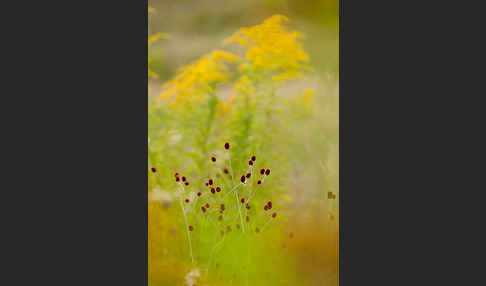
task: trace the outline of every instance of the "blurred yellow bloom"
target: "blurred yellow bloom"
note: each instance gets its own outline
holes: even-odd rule
[[[219,116],[224,116],[226,114],[231,111],[231,105],[223,101],[219,101],[216,107],[216,116],[221,117]]]
[[[157,41],[163,39],[167,39],[171,36],[169,34],[161,33],[157,33],[150,36],[149,36],[148,40],[148,44],[149,46],[156,42]]]
[[[225,82],[231,75],[228,64],[240,60],[236,56],[228,52],[217,50],[203,56],[190,65],[183,67],[176,76],[164,84],[160,97],[169,97],[177,95],[182,96],[202,97],[205,93],[210,92],[214,89],[216,85]]]
[[[149,14],[152,14],[156,12],[155,8],[151,7],[153,6],[148,6],[148,10]]]
[[[246,48],[246,62],[240,64],[239,69],[242,72],[253,71],[262,72],[266,74],[270,73],[272,80],[277,82],[295,78],[302,76],[301,71],[311,69],[308,65],[309,59],[298,40],[302,38],[302,34],[296,31],[290,31],[284,26],[284,22],[288,22],[288,18],[282,15],[275,15],[265,20],[262,24],[247,28],[240,29],[230,37],[224,40],[223,44],[236,43]]]

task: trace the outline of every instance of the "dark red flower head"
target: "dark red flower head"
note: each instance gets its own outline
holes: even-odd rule
[[[244,197],[243,199],[242,197],[240,200],[241,203],[244,203],[245,201]]]
[[[272,214],[272,218],[275,218],[277,215],[277,213],[275,212]]]
[[[205,206],[201,206],[201,210],[204,212],[206,212],[206,210]]]
[[[207,208],[211,207],[210,206],[209,203],[206,203],[205,206]]]
[[[186,203],[189,203],[190,200],[187,198],[185,200]]]
[[[187,182],[186,180],[185,185],[188,186],[189,184],[188,180]]]
[[[189,228],[189,231],[193,231],[194,229],[195,228],[191,225],[187,228]]]
[[[257,184],[261,184],[262,182],[263,181],[259,180],[258,179]]]
[[[256,161],[256,157],[254,154],[251,158],[252,161]]]
[[[175,177],[176,182],[179,182],[180,181],[180,177],[178,176]]]
[[[178,175],[180,174],[176,172],[174,175],[176,177],[180,176]]]
[[[245,175],[242,175],[240,179],[242,183],[245,183],[246,179]]]
[[[212,156],[214,157],[211,157],[211,161],[214,162],[216,162],[216,157]]]
[[[247,163],[251,166],[253,165],[253,161],[251,160]]]
[[[261,170],[260,168],[260,173],[262,176],[265,172],[265,169],[263,168]]]
[[[212,193],[214,194],[215,192],[215,188],[213,187],[212,186],[210,190],[211,192]]]
[[[218,185],[216,188],[217,193],[218,192],[222,191],[221,190],[221,189]]]
[[[203,193],[199,192],[198,191],[197,196],[201,196],[202,194]]]
[[[266,169],[265,174],[268,176],[270,173],[270,169]]]
[[[224,147],[227,151],[230,147],[230,145],[227,141],[224,145]]]
[[[213,185],[213,179],[209,179],[208,182],[209,185]]]
[[[225,167],[223,170],[224,173],[227,174],[229,173],[229,170]]]
[[[156,173],[156,168],[155,167],[151,167],[151,171],[154,173]]]

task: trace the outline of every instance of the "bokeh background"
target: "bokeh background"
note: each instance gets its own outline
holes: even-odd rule
[[[272,248],[272,252],[254,260],[254,267],[268,274],[266,280],[264,276],[259,280],[250,282],[236,279],[229,280],[205,281],[201,285],[338,285],[338,279],[339,219],[338,214],[339,182],[339,87],[338,83],[339,63],[339,0],[332,0],[150,0],[149,5],[156,9],[149,19],[149,34],[164,33],[171,35],[169,39],[155,43],[150,46],[151,69],[160,76],[156,79],[149,79],[149,97],[157,97],[160,93],[162,84],[174,76],[179,68],[190,63],[204,54],[222,46],[221,42],[240,28],[258,24],[274,14],[285,14],[290,20],[289,26],[304,33],[303,47],[310,57],[314,71],[304,79],[289,82],[279,90],[279,96],[291,96],[305,88],[316,89],[312,118],[290,118],[285,127],[289,135],[278,139],[280,146],[285,146],[292,170],[289,182],[285,187],[291,200],[286,206],[286,223],[266,235],[268,240],[255,246],[256,249]],[[170,217],[164,222],[150,215],[151,208],[163,211],[164,207],[149,204],[149,229],[159,228],[164,231],[149,235],[149,247],[160,252],[160,257],[149,262],[149,285],[187,285],[187,273],[192,270],[176,255],[171,255],[171,249],[184,242],[177,235],[177,224],[171,224]],[[335,195],[334,199],[327,198],[329,192]]]

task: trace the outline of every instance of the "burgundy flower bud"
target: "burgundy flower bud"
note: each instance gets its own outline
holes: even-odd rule
[[[206,182],[205,185],[208,186],[209,186],[208,182]]]
[[[262,182],[263,181],[259,180],[258,179],[257,184],[261,184]]]
[[[206,208],[203,206],[201,206],[201,210],[204,212],[206,212]]]
[[[265,174],[268,176],[270,173],[270,169],[266,169]]]
[[[178,177],[175,177],[176,182],[179,182],[180,181],[180,177],[176,176]]]
[[[251,158],[252,161],[256,161],[256,157],[254,154]]]
[[[209,185],[213,185],[213,179],[209,179],[208,182]]]
[[[251,173],[247,173],[246,176],[246,178],[250,178],[251,177]]]
[[[185,200],[186,203],[189,203],[190,200],[187,198]]]
[[[189,182],[187,181],[184,183],[187,187],[189,184]]]
[[[265,205],[264,208],[265,211],[269,210],[268,209],[268,205]]]
[[[230,145],[227,141],[224,145],[224,147],[227,151],[230,147]]]
[[[210,190],[213,195],[215,192],[215,188],[213,187],[212,186]]]
[[[199,197],[203,194],[200,192],[198,192],[197,195]]]
[[[151,167],[151,171],[154,173],[156,173],[156,168],[155,167]]]
[[[211,156],[211,161],[214,162],[216,162],[216,158],[213,156],[212,158]]]
[[[240,179],[241,182],[244,183],[245,183],[246,179],[245,175],[242,175]]]
[[[241,203],[244,203],[245,201],[244,197],[243,199],[242,197],[240,200]]]
[[[206,203],[205,206],[207,208],[211,207],[210,206],[209,203]]]
[[[272,207],[272,202],[270,201],[268,201],[267,204],[270,210]]]
[[[218,192],[222,191],[221,190],[221,189],[218,185],[216,188],[217,193]]]
[[[189,228],[189,231],[193,231],[194,229],[195,228],[191,225],[187,228]]]
[[[225,167],[223,170],[223,173],[228,174],[229,172],[228,168]]]
[[[272,218],[275,218],[277,215],[277,213],[275,212],[272,214]]]
[[[186,177],[184,176],[182,176],[182,181],[185,182],[186,181]]]
[[[260,168],[260,173],[262,176],[265,172],[265,169],[263,168],[261,170]]]
[[[253,161],[250,160],[248,163],[251,167],[253,165]]]
[[[174,177],[178,177],[179,175],[180,174],[176,172],[174,175]]]

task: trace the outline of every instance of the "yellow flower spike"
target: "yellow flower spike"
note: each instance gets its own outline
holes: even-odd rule
[[[282,15],[275,15],[263,21],[260,25],[240,29],[231,36],[223,41],[224,44],[235,43],[246,48],[245,61],[241,62],[238,68],[239,72],[253,72],[270,75],[273,81],[279,82],[297,78],[302,76],[301,71],[308,69],[309,58],[298,41],[304,37],[299,31],[289,31],[284,24],[288,22],[288,18]]]
[[[228,80],[231,75],[230,71],[227,65],[239,61],[238,57],[228,52],[220,50],[216,50],[205,55],[204,55],[190,65],[183,67],[179,70],[179,74],[174,77],[163,85],[161,96],[168,96],[176,95],[188,97],[192,97],[198,99],[202,99],[205,93],[210,93],[215,86]]]

